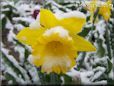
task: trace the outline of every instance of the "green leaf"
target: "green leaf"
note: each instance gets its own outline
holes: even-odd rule
[[[13,86],[14,84],[18,84],[17,83],[14,77],[8,73],[6,73],[4,74],[7,81],[13,80],[12,81]]]
[[[2,26],[1,24],[2,29],[5,29],[6,21],[7,21],[5,17],[4,17],[1,22]]]
[[[64,79],[65,85],[72,84],[72,78],[69,76],[65,74],[63,75]]]
[[[43,73],[40,71],[38,71],[41,83],[43,84],[41,85],[48,85],[46,84],[55,85],[60,85],[62,81],[61,81],[60,77],[61,76],[55,73],[51,73],[49,74]]]
[[[112,64],[110,60],[108,58],[107,60],[108,64],[108,68],[106,72],[106,73],[110,73],[110,72],[112,69]]]
[[[5,9],[9,9],[10,10],[2,11],[2,14],[4,14],[6,18],[7,17],[12,22],[12,17],[19,17],[19,14],[17,13],[15,11],[17,11],[17,9],[13,6],[12,5],[8,4],[4,6],[1,7]],[[14,10],[16,10],[14,11]]]
[[[58,74],[54,73],[50,73],[50,80],[51,84],[57,85],[61,84],[60,76]]]
[[[2,59],[4,60],[5,64],[9,65],[12,69],[13,70],[13,72],[14,70],[17,75],[21,75],[23,79],[25,77],[23,75],[18,68],[14,66],[14,64],[8,59],[4,53],[2,53]]]
[[[114,80],[109,78],[107,80],[108,83],[107,84],[108,86],[112,85],[113,86],[114,84]]]
[[[86,37],[91,30],[91,27],[89,28],[84,27],[82,31],[82,32],[79,33],[80,36],[85,37]]]
[[[102,40],[98,38],[97,40],[96,38],[98,46],[97,49],[97,55],[100,57],[104,57],[106,52],[105,51],[104,47],[103,46],[103,41]]]

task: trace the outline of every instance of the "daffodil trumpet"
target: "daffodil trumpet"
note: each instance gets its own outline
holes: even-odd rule
[[[50,10],[45,9],[41,9],[40,12],[39,17],[37,17],[36,21],[29,25],[31,26],[27,27],[26,27],[20,31],[17,35],[17,39],[21,42],[25,44],[30,45],[32,49],[32,60],[31,60],[34,65],[38,67],[41,66],[42,73],[43,72],[49,73],[53,72],[58,74],[62,73],[66,73],[68,71],[74,66],[76,65],[76,59],[78,50],[79,51],[95,51],[96,49],[91,43],[78,35],[76,34],[80,32],[81,32],[82,28],[86,22],[86,18],[84,14],[80,12],[76,11],[65,13],[58,16],[53,14]]]

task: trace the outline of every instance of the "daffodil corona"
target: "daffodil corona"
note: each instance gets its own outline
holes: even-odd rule
[[[84,14],[80,12],[76,11],[71,12],[62,14],[58,16],[56,16],[50,11],[45,9],[41,9],[40,12],[40,14],[36,21],[31,24],[30,27],[27,27],[23,29],[17,34],[17,39],[21,42],[30,45],[32,48],[32,63],[36,66],[41,66],[42,72],[44,72],[48,73],[52,72],[60,74],[61,73],[65,73],[69,70],[76,64],[75,59],[77,56],[77,52],[80,51],[95,51],[96,49],[92,44],[83,38],[77,35],[81,30],[86,21],[86,18]]]

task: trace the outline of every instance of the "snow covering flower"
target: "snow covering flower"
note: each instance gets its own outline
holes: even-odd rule
[[[51,11],[45,9],[41,9],[40,12],[39,16],[36,21],[31,24],[30,27],[27,27],[21,30],[17,35],[17,39],[23,43],[30,45],[32,48],[32,55],[33,55],[32,59],[32,63],[37,66],[41,66],[42,71],[47,73],[54,72],[59,74],[61,73],[65,73],[70,69],[76,64],[75,59],[77,56],[77,52],[80,51],[95,51],[96,49],[92,44],[83,38],[77,35],[76,33],[80,32],[82,27],[84,24],[86,20],[86,18],[84,14],[80,12],[75,11],[59,15],[58,17],[54,15]],[[37,24],[39,25],[36,25]]]
[[[87,4],[87,8],[90,12],[91,14],[90,21],[92,21],[94,16],[95,11],[96,13],[97,8],[99,8],[98,14],[102,15],[105,20],[108,21],[110,17],[111,13],[111,0],[107,0],[106,2],[97,0],[93,0],[91,1],[87,1],[86,4]]]

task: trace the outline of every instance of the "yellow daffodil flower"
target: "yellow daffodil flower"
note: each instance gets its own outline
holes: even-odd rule
[[[41,9],[40,12],[40,17],[28,27],[27,27],[23,29],[17,34],[17,39],[21,42],[30,45],[32,48],[32,63],[36,66],[41,66],[42,72],[44,72],[48,73],[52,72],[60,74],[61,73],[65,73],[69,70],[76,64],[75,59],[77,56],[77,52],[80,51],[95,51],[96,49],[92,44],[83,38],[77,35],[76,33],[79,33],[81,30],[86,20],[86,19],[83,13],[77,12],[76,11],[68,13],[62,14],[61,18],[56,16],[50,11],[45,9]],[[79,16],[81,13],[82,17]],[[39,23],[38,24],[38,25],[35,24]],[[40,22],[40,26],[39,24]]]
[[[106,22],[107,21],[108,21],[110,17],[111,13],[111,0],[109,0],[106,2],[101,1],[97,0],[91,0],[93,1],[88,1],[86,2],[87,6],[87,8],[90,12],[91,15],[90,18],[91,23],[93,20],[94,14],[96,11],[98,7],[99,9],[99,10],[98,14],[102,15]]]
[[[99,14],[102,15],[105,20],[108,21],[111,15],[111,0],[106,1],[108,2],[102,3],[101,2],[101,6],[99,10]]]

